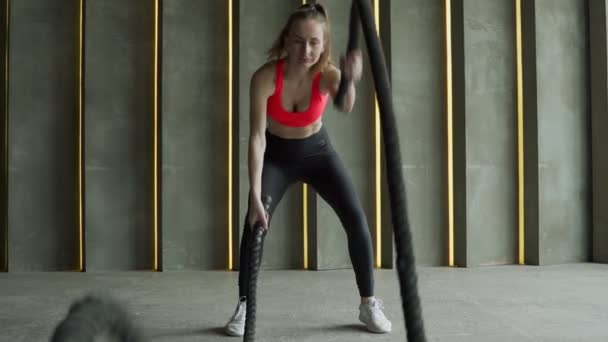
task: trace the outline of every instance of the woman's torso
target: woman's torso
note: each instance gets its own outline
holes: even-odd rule
[[[280,60],[272,64],[268,71],[274,73],[273,77],[268,78],[273,80],[273,93],[267,100],[267,130],[274,135],[287,139],[302,139],[311,136],[319,131],[322,126],[322,117],[329,95],[324,91],[323,76],[321,73],[308,77],[305,81],[298,84],[285,79],[284,74],[284,60]]]

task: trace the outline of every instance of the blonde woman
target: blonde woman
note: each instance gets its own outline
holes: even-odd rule
[[[289,17],[285,26],[269,51],[269,62],[259,68],[252,77],[250,87],[249,179],[250,183],[249,206],[240,248],[239,299],[235,312],[225,327],[226,334],[233,336],[243,336],[244,330],[247,298],[247,270],[251,229],[254,223],[260,222],[267,231],[270,217],[288,187],[295,182],[302,181],[312,187],[336,212],[347,235],[349,254],[353,267],[360,297],[359,310],[359,319],[371,332],[386,333],[391,331],[391,324],[382,311],[382,302],[374,297],[372,242],[365,215],[349,175],[341,160],[332,146],[328,135],[322,124],[322,116],[328,100],[336,95],[341,76],[340,70],[330,63],[331,53],[330,28],[327,12],[321,4],[300,5]],[[342,69],[350,83],[342,110],[349,112],[355,103],[355,83],[361,78],[362,66],[360,51],[355,51],[341,60]],[[261,198],[269,195],[272,199],[268,212],[264,209]]]

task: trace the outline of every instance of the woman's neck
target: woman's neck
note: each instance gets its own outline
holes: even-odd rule
[[[305,67],[301,64],[291,62],[288,56],[285,61],[284,68],[284,72],[285,78],[289,78],[291,80],[301,80],[305,79],[308,75],[310,68]]]

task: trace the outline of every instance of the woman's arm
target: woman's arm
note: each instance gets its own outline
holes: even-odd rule
[[[348,77],[352,81],[349,82],[344,101],[344,107],[337,109],[344,112],[351,112],[355,102],[356,96],[356,91],[355,84],[360,80],[362,71],[361,60],[361,54],[360,50],[355,50],[349,54],[347,58],[343,58],[341,61],[342,68],[345,72],[345,77]],[[339,86],[342,75],[341,76],[341,71],[332,65],[330,65],[324,76],[325,87],[330,94],[332,99],[335,99]]]
[[[251,80],[250,87],[250,134],[249,139],[248,162],[249,177],[251,194],[255,199],[260,200],[261,196],[261,182],[263,163],[263,158],[266,146],[265,134],[266,126],[266,104],[267,98],[265,88],[265,75],[263,69],[259,69],[254,74]]]

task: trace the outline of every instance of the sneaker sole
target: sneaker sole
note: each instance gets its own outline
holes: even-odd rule
[[[363,319],[359,315],[359,321],[365,326],[367,330],[373,333],[379,334],[390,333],[392,329],[392,325],[388,330],[377,329],[369,327]]]
[[[242,337],[244,334],[244,332],[235,331],[228,328],[225,328],[225,334],[232,337]]]

